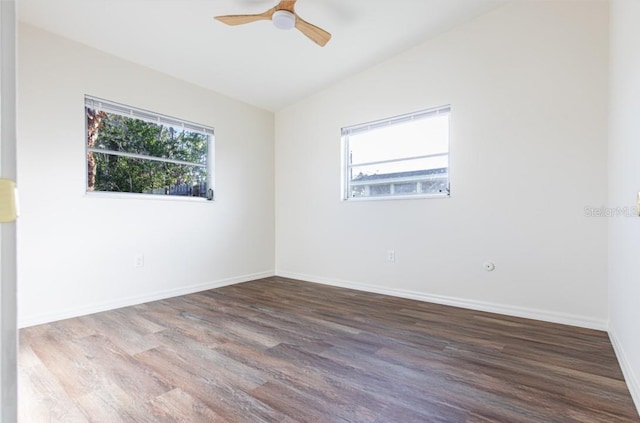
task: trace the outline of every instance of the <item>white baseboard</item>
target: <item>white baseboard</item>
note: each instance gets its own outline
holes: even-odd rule
[[[609,328],[607,321],[588,317],[556,312],[545,310],[526,308],[508,305],[430,294],[421,292],[397,289],[321,277],[317,276],[277,270],[275,275],[283,277],[362,291],[399,297],[481,311],[531,319],[580,327],[605,331]]]
[[[615,332],[612,328],[609,328],[609,336],[616,355],[632,398],[635,404],[637,410],[640,416],[640,384],[629,363],[623,348],[618,339]]]
[[[18,327],[23,328],[36,325],[110,310],[159,300],[193,293],[249,281],[270,277],[275,275],[274,271],[267,271],[257,273],[244,275],[215,281],[145,294],[109,301],[87,305],[50,313],[48,313],[20,318],[18,322]]]

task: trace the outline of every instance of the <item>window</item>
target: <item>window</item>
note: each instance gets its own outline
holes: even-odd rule
[[[211,167],[213,160],[213,129],[181,120],[91,97],[85,96],[87,167],[87,184],[86,188],[88,192],[106,192],[129,193],[168,196],[195,197],[213,199],[213,173]]]
[[[449,195],[449,124],[450,106],[441,107],[349,127],[343,128],[342,133],[344,152],[344,199]]]

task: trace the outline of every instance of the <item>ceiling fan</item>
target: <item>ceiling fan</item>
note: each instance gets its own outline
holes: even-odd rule
[[[306,36],[320,46],[325,46],[331,37],[331,34],[324,30],[301,19],[295,12],[294,7],[297,0],[281,0],[276,6],[260,14],[236,15],[216,16],[215,19],[228,25],[238,25],[250,23],[262,20],[271,20],[276,27],[280,29],[291,29],[295,27]]]

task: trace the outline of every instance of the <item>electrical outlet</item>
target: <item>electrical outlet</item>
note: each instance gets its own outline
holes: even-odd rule
[[[139,268],[144,266],[144,255],[138,255],[134,256],[134,267]]]
[[[388,250],[387,253],[387,261],[390,262],[395,262],[396,257],[395,256],[395,251],[393,250]]]

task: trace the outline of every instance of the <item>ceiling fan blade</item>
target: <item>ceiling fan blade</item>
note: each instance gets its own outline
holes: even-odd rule
[[[314,25],[307,22],[302,19],[296,14],[296,18],[295,27],[306,36],[320,46],[325,46],[331,38],[331,34],[324,30]]]
[[[238,15],[233,15],[217,16],[213,18],[230,26],[240,25],[254,22],[262,20],[270,20],[272,15],[276,11],[275,7],[265,12],[260,14]]]
[[[281,0],[276,7],[277,10],[286,10],[291,12],[294,13],[294,10],[295,4],[297,0]]]

